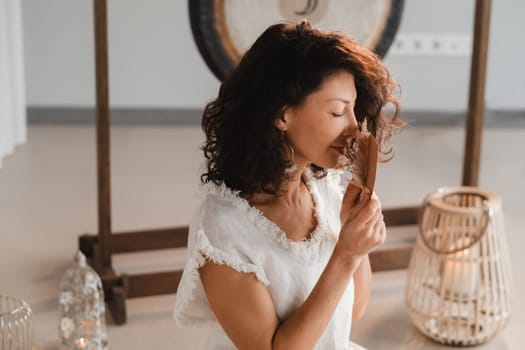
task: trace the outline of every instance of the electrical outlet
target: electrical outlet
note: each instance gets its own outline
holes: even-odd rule
[[[389,55],[396,56],[470,56],[472,47],[472,39],[471,35],[465,34],[457,34],[453,33],[445,34],[421,33],[407,33],[397,35],[389,51]]]

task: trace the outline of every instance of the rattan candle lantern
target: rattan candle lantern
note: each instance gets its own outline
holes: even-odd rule
[[[449,345],[470,346],[485,342],[499,333],[507,323],[509,316],[511,289],[510,266],[503,222],[501,200],[498,195],[475,187],[444,187],[434,191],[425,197],[420,214],[420,231],[409,265],[405,301],[409,315],[415,326],[426,335],[438,342]]]
[[[33,314],[28,304],[20,298],[0,295],[0,350],[36,350],[33,341]]]

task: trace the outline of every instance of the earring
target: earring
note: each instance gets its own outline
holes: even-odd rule
[[[297,165],[294,161],[294,150],[292,146],[287,140],[285,135],[285,131],[282,131],[282,137],[284,141],[289,148],[291,153],[291,161],[290,159],[289,164],[285,169],[285,173],[288,174],[292,173],[297,170]]]

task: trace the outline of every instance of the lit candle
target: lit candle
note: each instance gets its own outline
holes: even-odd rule
[[[88,340],[82,337],[79,338],[75,340],[75,345],[76,345],[78,349],[82,349],[86,348],[88,344]]]
[[[476,262],[471,260],[471,257],[467,248],[448,257],[444,266],[442,276],[442,280],[445,290],[449,294],[457,297],[472,296],[476,293],[478,268],[476,268]]]

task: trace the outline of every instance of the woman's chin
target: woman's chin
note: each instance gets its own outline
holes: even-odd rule
[[[341,159],[335,159],[328,161],[318,162],[313,162],[315,165],[325,169],[341,169],[348,165],[348,159],[341,155]]]

